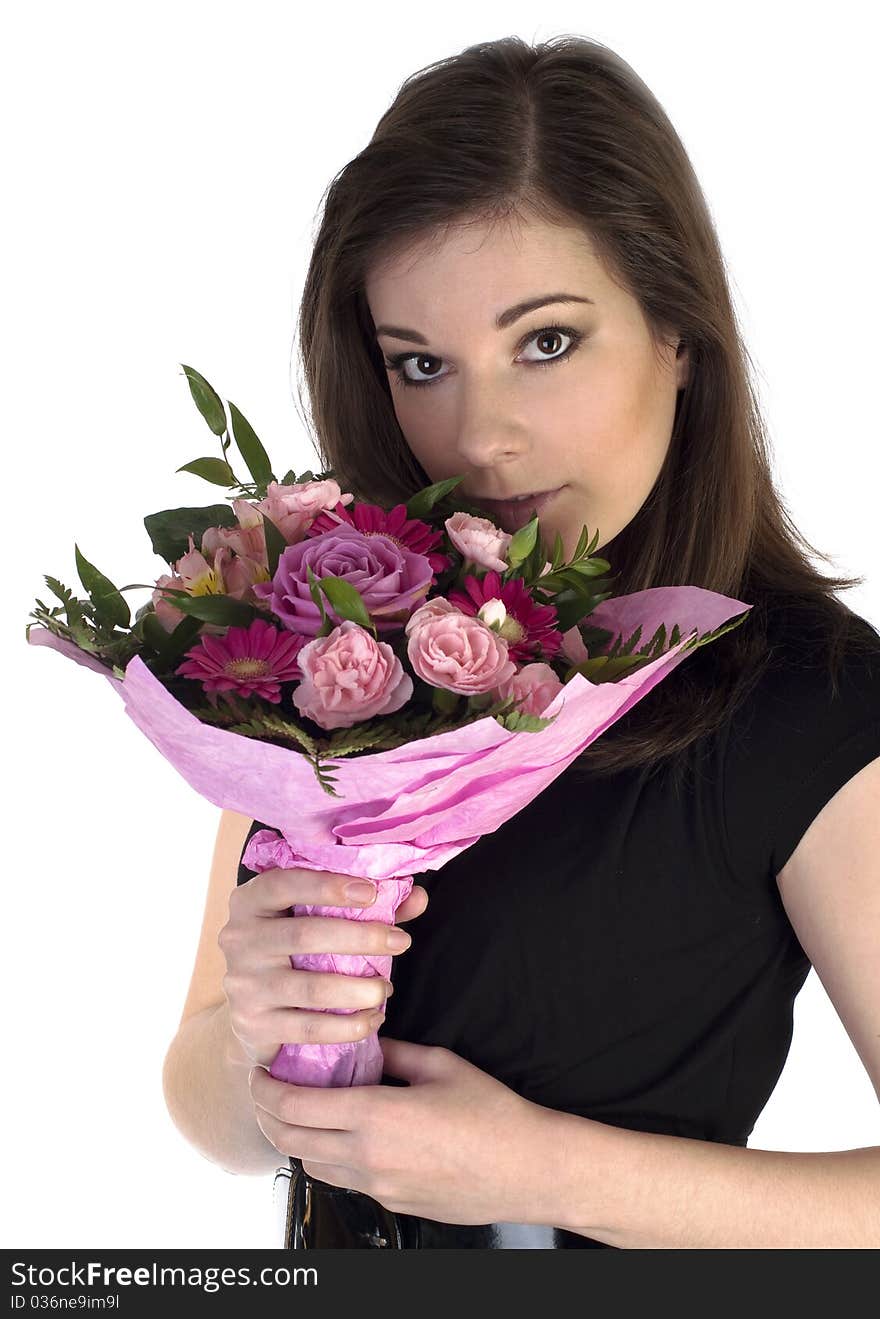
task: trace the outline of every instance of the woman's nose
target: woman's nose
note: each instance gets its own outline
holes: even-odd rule
[[[513,433],[511,426],[502,419],[496,410],[494,414],[485,411],[460,421],[455,446],[457,452],[467,464],[476,467],[493,467],[507,463],[513,466],[520,466],[527,454],[528,445],[524,438]]]

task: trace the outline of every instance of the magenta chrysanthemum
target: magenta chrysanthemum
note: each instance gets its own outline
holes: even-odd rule
[[[230,627],[223,637],[203,634],[198,644],[186,652],[187,659],[175,669],[178,675],[200,680],[206,692],[230,691],[241,697],[257,696],[277,704],[281,699],[280,686],[281,682],[301,680],[302,675],[296,660],[296,655],[309,638],[300,634],[281,631],[266,620],[256,619],[247,627]]]
[[[548,659],[555,657],[561,647],[563,635],[557,628],[557,614],[554,605],[542,605],[534,602],[522,578],[515,578],[502,585],[499,572],[491,570],[481,578],[469,575],[464,580],[464,590],[453,590],[448,593],[448,600],[463,612],[476,615],[484,604],[493,599],[500,599],[505,607],[509,620],[514,620],[523,634],[518,638],[510,636],[510,621],[502,634],[508,638],[509,657],[520,664],[533,661],[539,651]]]
[[[407,518],[406,503],[399,503],[387,512],[377,505],[356,502],[349,506],[338,503],[332,511],[324,510],[313,519],[306,534],[313,537],[334,529],[341,522],[355,527],[364,534],[380,533],[398,541],[400,545],[427,558],[435,575],[446,571],[451,565],[450,557],[435,550],[443,542],[443,532],[435,530],[423,520]]]

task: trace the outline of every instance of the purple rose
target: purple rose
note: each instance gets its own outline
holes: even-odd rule
[[[321,625],[320,611],[312,598],[306,569],[308,565],[316,579],[329,576],[340,576],[358,590],[379,635],[400,629],[415,608],[422,604],[435,578],[428,557],[410,550],[389,535],[378,533],[365,534],[353,526],[340,524],[338,528],[287,546],[280,555],[272,582],[255,583],[252,589],[257,597],[266,601],[279,620],[292,631],[316,637]],[[336,624],[345,621],[334,612],[326,595],[321,594],[327,616]]]

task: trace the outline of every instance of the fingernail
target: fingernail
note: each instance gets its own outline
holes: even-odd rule
[[[368,881],[358,880],[344,885],[344,892],[346,897],[353,901],[363,903],[369,903],[375,900],[377,893],[377,889],[375,885]]]

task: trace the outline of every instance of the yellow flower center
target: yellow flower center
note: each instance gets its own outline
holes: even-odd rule
[[[269,671],[270,667],[265,660],[254,657],[241,657],[233,660],[225,666],[227,672],[240,679],[248,679],[262,676]]]
[[[515,644],[521,641],[525,635],[525,630],[515,617],[509,612],[499,630],[499,635],[511,644]]]
[[[204,574],[191,582],[189,590],[192,596],[203,596],[223,593],[223,586],[214,570],[209,568]]]

